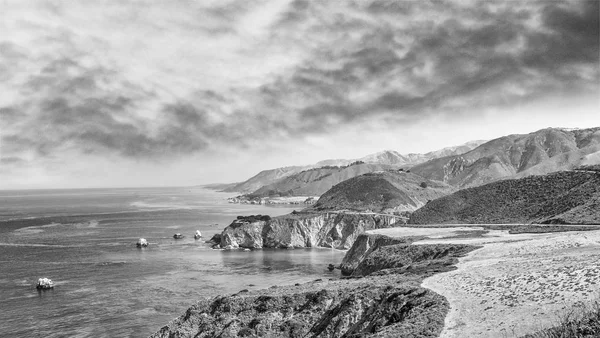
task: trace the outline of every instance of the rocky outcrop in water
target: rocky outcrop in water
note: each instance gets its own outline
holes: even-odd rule
[[[391,227],[402,220],[402,218],[388,215],[337,213],[324,213],[320,214],[294,214],[277,217],[268,220],[256,219],[251,220],[238,218],[221,233],[221,247],[226,249],[247,248],[290,248],[313,247],[327,247],[341,249],[349,249],[360,234],[367,230]]]

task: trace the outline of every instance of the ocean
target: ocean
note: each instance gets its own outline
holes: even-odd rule
[[[335,277],[337,272],[329,272],[326,265],[340,262],[345,252],[328,249],[314,249],[233,251],[213,250],[204,241],[223,230],[238,215],[264,214],[275,216],[289,213],[302,205],[281,207],[230,204],[225,200],[232,195],[194,187],[190,188],[148,188],[0,191],[0,337],[146,337],[179,315],[201,298],[279,285],[285,285]],[[40,291],[35,288],[36,280],[42,277],[53,279],[55,289]],[[142,236],[151,244],[147,248],[137,249],[135,243]],[[195,230],[200,230],[204,237],[198,241],[193,238]],[[177,240],[173,239],[173,233],[182,233],[187,237]]]

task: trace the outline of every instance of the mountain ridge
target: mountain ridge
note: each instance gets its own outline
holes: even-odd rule
[[[600,156],[593,155],[600,152],[600,126],[595,128],[579,129],[545,128],[529,134],[513,134],[491,140],[463,154],[438,158],[414,166],[410,169],[419,175],[430,179],[437,180],[462,188],[476,186],[502,179],[516,177],[522,177],[532,174],[544,174],[557,171],[571,169],[583,164],[594,164],[600,160]]]

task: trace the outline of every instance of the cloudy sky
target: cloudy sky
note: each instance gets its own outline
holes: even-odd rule
[[[477,139],[489,139],[509,134],[530,132],[547,127],[600,127],[599,1],[392,1],[258,0],[82,1],[0,0],[0,189],[186,185],[243,180],[263,169],[310,163],[329,158],[355,158],[386,149],[408,152],[424,152]]]

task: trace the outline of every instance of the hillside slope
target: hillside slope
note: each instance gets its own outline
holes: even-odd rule
[[[575,130],[549,128],[525,135],[511,135],[491,140],[468,152],[461,155],[439,158],[415,166],[410,170],[419,175],[430,179],[442,181],[458,187],[472,187],[506,178],[523,177],[534,174],[544,174],[557,171],[571,169],[583,164],[594,164],[600,160],[600,156],[593,155],[600,151],[600,127],[587,129]]]
[[[377,164],[408,167],[433,159],[444,156],[455,155],[461,154],[473,149],[485,141],[471,141],[464,144],[445,148],[423,154],[409,154],[403,155],[395,151],[388,150],[368,155],[358,159],[328,159],[320,161],[315,164],[303,166],[294,166],[263,170],[256,175],[243,182],[229,185],[213,185],[218,188],[223,186],[223,191],[228,192],[232,192],[251,193],[265,186],[273,184],[282,179],[307,170],[314,169],[328,169],[322,167],[343,166],[347,166],[357,161],[372,164]],[[272,186],[265,189],[277,190],[284,188]],[[262,191],[257,193],[262,197],[266,196]],[[290,187],[296,187],[296,185],[291,184]],[[206,186],[210,188],[211,184]],[[310,187],[308,190],[312,191]]]
[[[452,146],[422,154],[418,153],[400,154],[398,151],[388,150],[368,155],[357,160],[368,163],[373,163],[386,164],[405,167],[413,166],[437,158],[449,156],[459,155],[467,152],[486,142],[482,140],[474,140],[458,146]]]
[[[443,223],[460,224],[538,223],[593,224],[600,224],[600,172],[591,170],[576,170],[553,173],[541,176],[533,176],[490,183],[479,187],[464,189],[450,195],[432,201],[412,214],[409,223],[416,224],[439,224]]]
[[[245,181],[232,186],[225,189],[222,191],[229,192],[241,192],[246,193],[254,191],[277,180],[287,176],[292,175],[308,168],[304,166],[291,166],[289,167],[285,167],[267,170],[263,170],[254,176]]]
[[[424,205],[429,201],[449,194],[456,190],[452,187],[441,182],[429,180],[414,174],[403,171],[386,171],[382,172],[364,174],[339,183],[323,194],[316,204],[311,208],[319,211],[332,210],[343,210],[383,212],[392,212],[413,211]]]
[[[392,168],[388,165],[357,163],[342,167],[330,166],[306,170],[296,174],[285,177],[271,184],[264,186],[248,195],[250,197],[263,197],[283,195],[286,196],[311,196],[320,195],[330,189],[334,185],[351,178],[367,173],[385,170]]]

